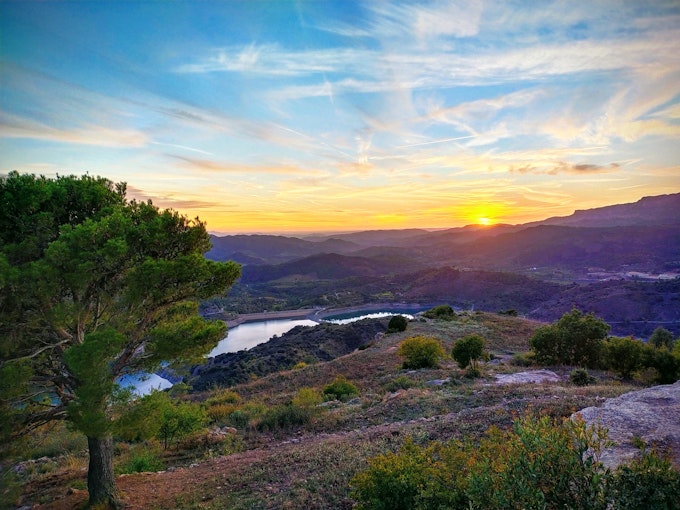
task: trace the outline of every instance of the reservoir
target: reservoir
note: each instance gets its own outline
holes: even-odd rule
[[[229,329],[226,337],[219,341],[218,345],[209,353],[207,357],[214,357],[220,354],[246,350],[269,340],[274,336],[280,336],[297,326],[316,326],[318,322],[308,319],[276,319],[243,323]],[[141,373],[121,377],[117,382],[123,387],[134,387],[133,391],[140,395],[145,395],[154,390],[162,390],[171,387],[173,383],[155,374]],[[385,310],[357,311],[325,317],[321,321],[339,324],[345,324],[367,318],[381,318],[399,314],[411,319],[418,310]]]
[[[274,335],[279,336],[283,334],[297,326],[313,326],[317,324],[316,322],[308,319],[279,319],[244,323],[229,329],[226,337],[220,341],[216,347],[208,354],[208,357],[214,357],[220,354],[249,349],[272,338]]]

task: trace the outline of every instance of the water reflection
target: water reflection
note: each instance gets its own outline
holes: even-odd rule
[[[249,349],[259,344],[267,341],[275,335],[279,336],[299,325],[304,326],[313,326],[318,323],[307,319],[281,319],[279,320],[257,321],[258,322],[245,323],[229,329],[228,334],[207,356],[214,357],[220,354]]]

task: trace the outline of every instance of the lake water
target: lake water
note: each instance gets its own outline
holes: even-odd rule
[[[306,319],[279,319],[244,323],[229,329],[228,334],[207,356],[214,357],[220,354],[249,349],[261,343],[267,342],[275,335],[280,336],[297,326],[315,326],[317,322]],[[134,392],[140,395],[145,395],[156,389],[162,390],[172,386],[171,382],[155,374],[141,373],[132,375],[127,375],[119,379],[118,383],[123,387],[134,387]],[[322,321],[338,324],[345,324],[367,318],[380,318],[400,314],[412,319],[413,315],[400,311],[391,311],[355,312],[327,317]],[[417,310],[408,310],[414,314]]]
[[[280,336],[290,330],[297,326],[313,326],[318,323],[307,319],[281,319],[279,320],[269,320],[244,323],[229,329],[227,336],[219,342],[217,346],[209,353],[208,357],[214,357],[220,354],[249,349],[259,344],[267,341],[275,335]]]

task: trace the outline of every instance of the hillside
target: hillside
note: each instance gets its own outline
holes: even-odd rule
[[[573,305],[593,311],[612,323],[617,334],[648,335],[653,323],[662,324],[677,334],[680,330],[676,304],[663,285],[653,285],[655,280],[676,278],[680,273],[680,194],[644,198],[636,202],[577,212],[570,216],[521,225],[472,226],[436,231],[413,229],[386,231],[372,231],[303,238],[275,236],[235,236],[213,237],[214,249],[207,255],[217,259],[233,258],[244,263],[242,278],[227,298],[211,303],[213,307],[245,313],[319,306],[352,306],[376,302],[447,302],[458,307],[489,311],[512,310],[540,319],[554,318]]]
[[[222,393],[214,389],[190,395],[190,399],[217,411],[220,406],[240,412],[237,422],[220,417],[212,427],[222,427],[217,435],[180,443],[165,452],[145,443],[132,444],[120,443],[116,460],[118,467],[142,451],[160,457],[168,468],[159,472],[131,474],[117,477],[123,498],[131,509],[200,508],[204,509],[303,508],[351,509],[354,504],[348,485],[353,475],[366,467],[367,457],[396,450],[409,438],[422,446],[433,440],[464,439],[479,440],[490,426],[509,428],[516,416],[537,413],[558,417],[569,416],[574,410],[600,405],[606,400],[636,388],[628,381],[614,381],[608,373],[595,372],[596,383],[580,388],[569,383],[569,367],[551,367],[555,374],[552,382],[503,385],[496,376],[514,374],[527,369],[512,364],[511,353],[525,351],[528,339],[539,323],[509,316],[465,312],[448,321],[433,320],[410,322],[407,332],[385,335],[364,349],[357,349],[328,361],[312,362],[295,370],[284,370],[230,387],[242,399],[236,404],[219,404]],[[456,339],[472,333],[483,335],[494,358],[482,366],[483,378],[469,380],[451,359],[444,359],[436,369],[404,370],[396,348],[407,336],[432,335],[440,340],[448,353]],[[77,507],[87,496],[81,488],[85,474],[80,469],[79,453],[73,453],[55,469],[43,463],[43,474],[35,474],[25,486],[22,504],[40,503],[33,508],[58,510]],[[252,413],[285,408],[302,388],[321,389],[341,373],[357,387],[360,393],[345,402],[333,401],[320,406],[308,423],[263,430]]]

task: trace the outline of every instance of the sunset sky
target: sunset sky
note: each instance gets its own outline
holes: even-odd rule
[[[644,196],[680,192],[680,1],[436,1],[432,2],[323,0],[42,2],[0,1],[0,173],[19,171],[47,175],[89,173],[128,183],[129,194],[207,221],[210,232],[276,233],[454,227],[474,223],[522,223],[593,207],[635,201]]]

